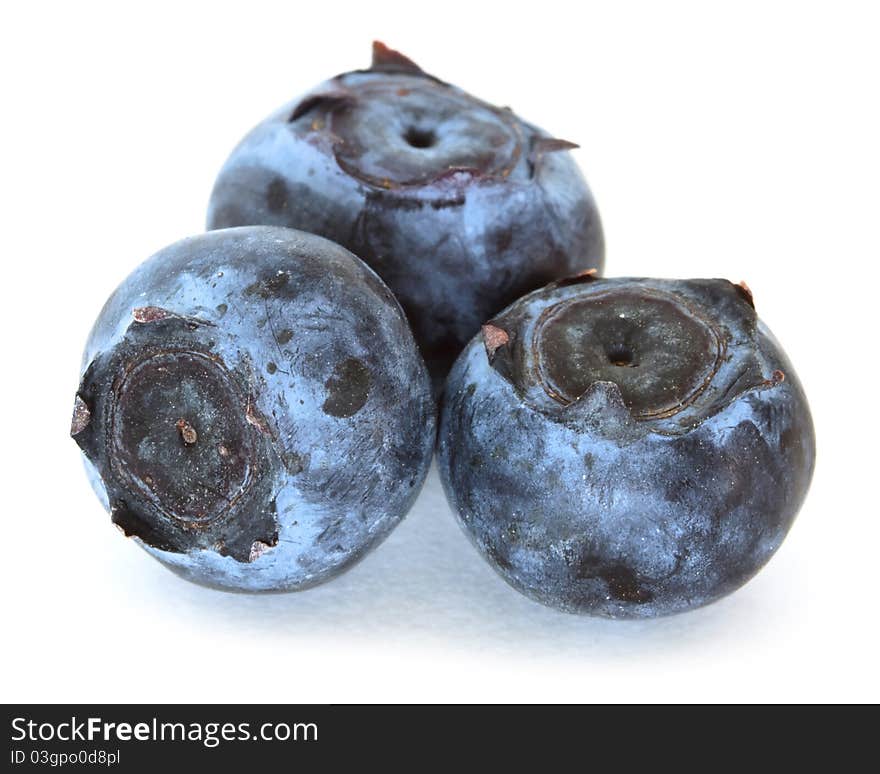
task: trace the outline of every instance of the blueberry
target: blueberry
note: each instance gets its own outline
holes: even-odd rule
[[[126,279],[106,303],[88,339],[71,432],[84,453],[92,481],[117,527],[163,563],[190,580],[231,591],[296,590],[321,582],[341,572],[381,541],[409,510],[424,479],[432,454],[435,420],[429,378],[400,307],[388,289],[370,269],[342,247],[314,235],[272,227],[249,227],[218,231],[179,242],[155,254]]]
[[[520,299],[483,328],[457,360],[446,387],[439,437],[440,470],[446,492],[471,540],[506,581],[530,597],[563,610],[613,617],[652,617],[688,610],[711,602],[745,584],[780,546],[805,496],[813,471],[815,446],[811,416],[803,390],[784,352],[755,313],[748,290],[723,280],[596,279],[587,275],[551,285]]]
[[[575,162],[565,150],[574,147],[519,119],[511,110],[494,107],[427,74],[406,58],[377,42],[371,69],[341,74],[279,110],[254,129],[233,152],[220,173],[209,204],[208,228],[261,224],[291,226],[336,240],[367,262],[393,290],[404,307],[433,377],[440,382],[458,353],[486,319],[523,294],[559,277],[591,268],[602,269],[604,249],[601,226],[593,198]]]

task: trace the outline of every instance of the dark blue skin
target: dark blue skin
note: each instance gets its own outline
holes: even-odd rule
[[[525,293],[558,278],[591,268],[603,269],[604,243],[598,212],[581,172],[566,150],[574,147],[519,119],[512,111],[489,105],[421,71],[413,62],[377,43],[371,69],[339,75],[285,106],[260,124],[238,145],[221,171],[212,193],[207,222],[209,229],[252,224],[284,225],[309,231],[336,240],[367,262],[387,283],[403,305],[432,376],[441,382],[458,353],[486,319]]]
[[[814,466],[815,442],[807,400],[789,361],[766,327],[757,318],[747,288],[721,280],[596,279],[586,275],[539,289],[509,307],[475,337],[456,362],[447,382],[439,434],[439,466],[445,489],[465,531],[484,556],[511,585],[538,601],[567,611],[617,618],[647,618],[681,612],[712,602],[743,585],[765,564],[782,542],[806,494]]]
[[[272,227],[247,227],[214,232],[179,242],[155,254],[126,279],[107,301],[87,341],[71,431],[84,453],[94,487],[120,529],[158,559],[191,581],[235,591],[297,590],[330,579],[360,559],[398,524],[415,500],[430,464],[435,433],[435,411],[429,378],[402,310],[390,291],[368,267],[342,247],[314,235]]]

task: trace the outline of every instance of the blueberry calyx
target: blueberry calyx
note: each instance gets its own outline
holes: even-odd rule
[[[525,138],[511,109],[492,106],[426,73],[410,59],[375,40],[371,68],[338,75],[329,85],[299,100],[289,115],[288,123],[294,124],[307,114],[313,114],[309,127],[312,132],[322,131],[333,149],[340,167],[354,177],[382,189],[429,184],[453,172],[464,172],[474,177],[509,177],[523,153],[521,145],[526,144],[529,176],[535,178],[547,154],[579,148],[578,144],[562,139],[535,134]],[[481,147],[460,152],[475,137],[480,138]],[[411,152],[432,150],[436,150],[420,159]],[[390,157],[376,158],[385,147],[391,150]],[[428,168],[412,170],[413,165]],[[402,156],[395,164],[394,156]]]
[[[483,340],[490,366],[535,407],[568,420],[578,416],[592,416],[599,400],[618,421],[621,407],[636,421],[669,420],[692,408],[690,419],[703,419],[745,389],[774,384],[762,365],[749,356],[750,348],[743,348],[732,365],[728,350],[730,343],[753,331],[756,319],[751,299],[740,286],[721,280],[678,283],[689,292],[675,292],[659,284],[649,287],[636,280],[599,280],[591,272],[556,282],[540,293],[549,294],[547,303],[540,306],[521,306],[507,310],[483,327]],[[732,319],[742,319],[733,329],[712,313],[714,303],[729,305]],[[614,386],[594,390],[598,384]]]
[[[243,401],[226,368],[201,352],[165,350],[127,363],[114,391],[108,410],[109,459],[117,477],[124,480],[166,518],[188,526],[209,523],[223,517],[236,500],[245,495],[253,483],[258,465],[253,441],[242,408]],[[193,421],[177,417],[182,409]]]
[[[538,320],[532,343],[538,379],[547,394],[562,405],[571,404],[597,381],[615,383],[634,418],[670,416],[695,400],[715,374],[724,351],[724,344],[715,326],[696,309],[669,294],[641,289],[637,291],[615,291],[566,300],[547,308]]]
[[[529,169],[532,175],[545,154],[574,147],[573,143],[549,138],[524,138],[517,119],[510,110],[497,108],[426,74],[410,60],[380,43],[375,43],[371,69],[340,75],[319,91],[306,96],[292,110],[288,122],[294,129],[302,118],[311,133],[318,132],[329,144],[340,168],[353,178],[379,189],[394,189],[427,185],[455,171],[479,178],[507,178],[517,166],[526,148],[529,152]]]
[[[354,94],[354,98],[323,103],[321,107],[326,113],[323,122],[337,142],[334,147],[337,164],[351,176],[379,188],[390,189],[427,185],[452,169],[469,171],[472,176],[504,178],[511,174],[522,154],[523,137],[511,114],[489,106],[468,95],[438,83],[404,74],[383,76],[382,80],[353,83],[348,87]]]
[[[96,358],[87,369],[75,400],[71,434],[99,472],[108,495],[113,523],[129,537],[136,537],[153,548],[180,554],[195,548],[209,549],[243,562],[251,561],[252,547],[257,541],[270,548],[278,541],[275,511],[252,507],[264,498],[271,445],[265,420],[254,411],[242,382],[200,339],[213,325],[157,306],[132,309],[132,321],[119,347]],[[111,390],[103,393],[101,385],[111,385]]]

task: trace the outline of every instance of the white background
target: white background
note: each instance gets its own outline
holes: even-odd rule
[[[880,229],[879,20],[870,2],[605,3],[263,2],[239,3],[106,3],[7,3],[0,19],[2,278],[2,442],[0,699],[7,701],[657,701],[880,700],[877,663],[880,527],[877,410]],[[107,295],[137,263],[168,243],[201,230],[212,178],[239,137],[271,110],[330,75],[366,65],[374,36],[405,52],[430,71],[582,145],[576,153],[598,200],[608,239],[608,274],[745,279],[754,290],[758,311],[787,348],[811,399],[818,436],[818,464],[811,493],[789,538],[767,568],[743,590],[704,610],[655,622],[623,623],[568,616],[526,601],[497,578],[458,531],[433,470],[420,500],[403,525],[357,568],[326,586],[298,594],[248,597],[208,591],[180,580],[118,534],[88,488],[68,427],[84,337]]]

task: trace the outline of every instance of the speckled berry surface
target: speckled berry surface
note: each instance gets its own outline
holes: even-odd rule
[[[786,355],[756,314],[749,289],[721,280],[598,279],[588,274],[538,290],[510,306],[483,328],[458,359],[447,382],[439,435],[439,466],[446,493],[467,535],[508,583],[539,602],[569,611],[618,618],[647,618],[685,611],[712,602],[744,584],[770,559],[785,537],[807,492],[816,456],[813,426],[805,394]]]
[[[346,246],[371,266],[394,291],[406,311],[434,380],[442,379],[457,354],[485,320],[524,293],[567,274],[603,266],[604,244],[598,212],[583,176],[567,151],[574,144],[558,140],[504,108],[497,108],[427,74],[403,56],[377,43],[371,68],[337,76],[281,108],[248,134],[224,164],[211,194],[208,228],[261,224],[290,226],[320,234]]]
[[[71,433],[83,452],[93,485],[117,527],[151,554],[188,579],[222,589],[248,591],[300,589],[327,580],[361,558],[403,518],[417,495],[430,462],[435,434],[435,411],[428,376],[399,304],[377,276],[347,250],[321,237],[281,228],[251,227],[217,231],[176,243],[148,259],[119,286],[100,313],[85,348],[81,381],[75,399]]]

